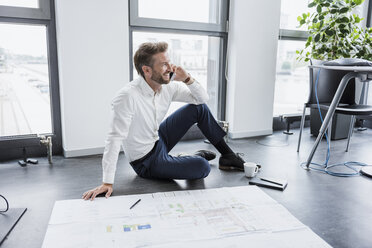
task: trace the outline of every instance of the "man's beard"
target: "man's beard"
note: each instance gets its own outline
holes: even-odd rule
[[[153,73],[151,79],[152,80],[160,84],[168,84],[170,80],[169,79],[167,80],[164,79],[160,73],[153,71]]]

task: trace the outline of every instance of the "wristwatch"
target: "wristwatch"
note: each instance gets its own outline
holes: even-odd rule
[[[188,74],[188,76],[183,82],[187,84],[190,80],[191,78],[190,74]]]
[[[183,82],[187,85],[191,84],[195,81],[190,79],[192,79],[192,78],[190,74],[188,74],[188,76]]]

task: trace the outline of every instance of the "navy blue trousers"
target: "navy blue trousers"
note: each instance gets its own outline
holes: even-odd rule
[[[206,138],[214,145],[221,141],[226,134],[216,121],[210,111],[206,104],[197,105],[189,104],[182,107],[175,112],[162,122],[159,128],[159,139],[155,146],[147,158],[139,164],[132,166],[138,175],[145,178],[172,179],[197,179],[207,177],[210,171],[210,165],[207,160],[199,156],[189,156],[175,157],[168,154],[170,150],[174,147],[195,122]]]

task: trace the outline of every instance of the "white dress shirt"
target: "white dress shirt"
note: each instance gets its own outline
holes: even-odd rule
[[[103,182],[113,184],[120,147],[122,144],[129,161],[133,161],[141,158],[151,151],[156,141],[159,139],[158,134],[159,125],[164,118],[172,101],[184,102],[194,104],[199,104],[206,103],[209,97],[205,89],[196,81],[189,85],[182,82],[173,81],[168,84],[163,84],[158,92],[154,92],[152,88],[146,82],[143,77],[139,77],[131,82],[120,90],[112,102],[112,108],[113,112],[109,131],[104,151],[102,163],[103,171]]]

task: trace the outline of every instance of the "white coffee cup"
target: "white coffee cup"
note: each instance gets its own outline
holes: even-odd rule
[[[258,167],[256,163],[252,162],[247,162],[245,163],[244,164],[244,169],[245,175],[246,177],[250,177],[250,178],[255,176],[256,175],[258,171]]]

